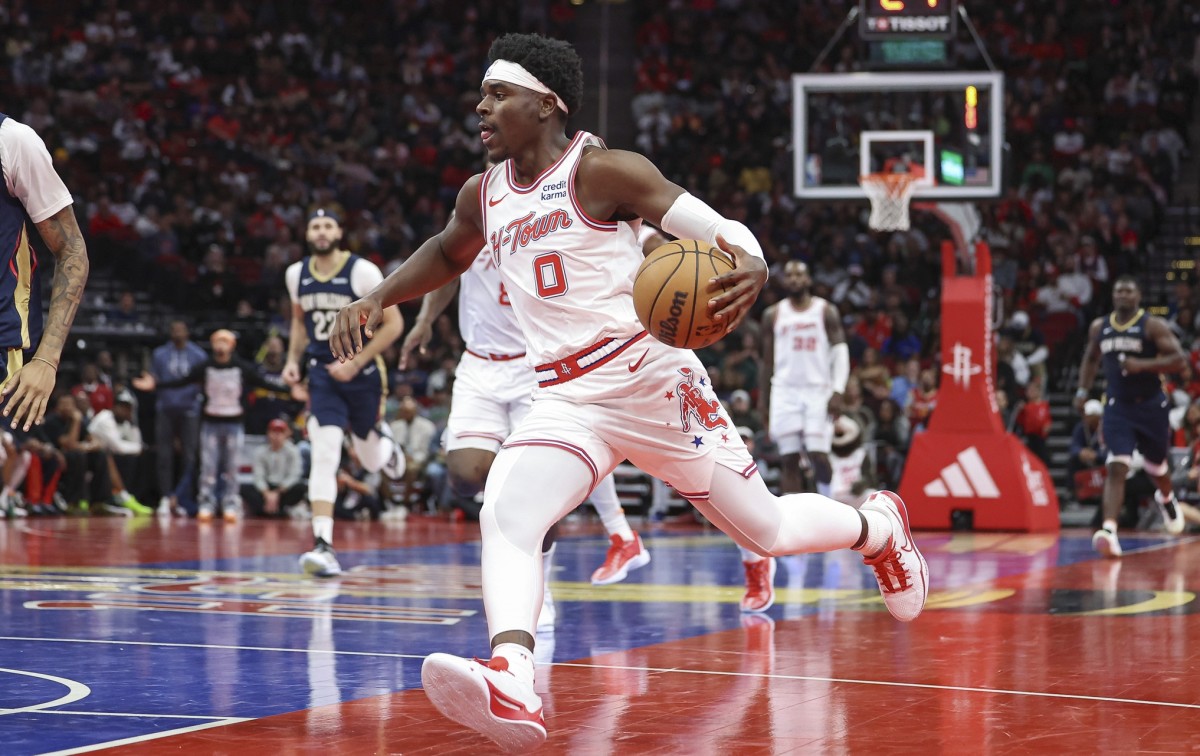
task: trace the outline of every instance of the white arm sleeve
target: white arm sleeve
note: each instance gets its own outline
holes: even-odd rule
[[[52,159],[43,141],[31,127],[7,117],[0,125],[0,163],[2,161],[5,185],[10,194],[21,202],[34,223],[40,223],[72,203],[73,199],[62,180],[54,169]]]
[[[298,291],[303,261],[297,261],[288,266],[285,272],[285,284],[290,298],[294,305],[298,302]]]
[[[756,238],[745,225],[737,221],[726,219],[705,203],[689,193],[685,192],[678,197],[663,217],[661,225],[663,230],[679,239],[697,239],[716,245],[716,237],[719,235],[726,240],[741,247],[753,256],[763,259],[764,254]]]
[[[374,263],[361,258],[354,266],[350,275],[352,290],[355,296],[361,298],[367,294],[384,280],[381,270]]]
[[[830,350],[831,360],[831,380],[833,391],[840,394],[845,392],[850,372],[850,361],[847,343],[839,343],[831,346]]]

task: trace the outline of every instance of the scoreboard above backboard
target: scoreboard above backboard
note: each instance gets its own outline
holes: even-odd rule
[[[953,37],[956,27],[956,0],[861,0],[860,17],[860,37],[865,40],[904,39],[908,38],[949,39]]]

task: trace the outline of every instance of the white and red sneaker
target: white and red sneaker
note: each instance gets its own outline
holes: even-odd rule
[[[434,653],[425,658],[422,667],[422,681],[427,697],[443,715],[492,739],[507,753],[531,750],[541,745],[547,738],[541,698],[536,694],[531,684],[522,682],[508,670],[508,661],[499,656],[487,662],[462,658],[442,653]]]
[[[632,541],[626,541],[616,534],[610,536],[610,545],[604,563],[594,571],[591,577],[592,585],[605,585],[619,582],[625,579],[630,571],[644,566],[649,563],[651,558],[649,553],[644,547],[638,534],[634,532]]]
[[[928,566],[913,541],[906,509],[902,500],[897,494],[889,491],[878,491],[869,498],[860,508],[883,513],[892,522],[892,533],[885,547],[876,555],[864,557],[864,563],[872,567],[887,608],[895,619],[906,622],[916,619],[923,610],[926,600],[928,585]]]
[[[777,567],[775,558],[766,558],[755,562],[743,561],[746,584],[746,592],[741,601],[741,611],[749,613],[765,612],[773,605],[775,598],[775,593],[773,584]]]

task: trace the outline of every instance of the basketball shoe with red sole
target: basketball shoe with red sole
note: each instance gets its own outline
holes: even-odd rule
[[[869,557],[864,555],[864,563],[873,568],[885,605],[895,619],[906,622],[916,619],[925,607],[929,580],[927,563],[913,541],[905,504],[898,495],[889,491],[879,491],[865,501],[861,509],[874,511],[884,514],[892,524],[892,533],[886,545],[878,554]]]
[[[441,653],[434,653],[425,658],[422,667],[422,681],[427,697],[443,715],[490,738],[505,752],[512,753],[531,750],[540,746],[547,738],[541,698],[535,693],[532,685],[519,680],[509,671],[507,661],[499,657],[485,663]]]
[[[743,562],[746,584],[746,592],[741,601],[741,611],[749,613],[765,612],[773,605],[775,598],[775,593],[773,584],[777,567],[775,558],[766,558],[756,562]]]
[[[605,585],[623,581],[630,571],[644,566],[650,562],[651,558],[637,533],[633,533],[633,541],[626,541],[616,534],[610,536],[610,545],[604,562],[591,576],[592,585]]]

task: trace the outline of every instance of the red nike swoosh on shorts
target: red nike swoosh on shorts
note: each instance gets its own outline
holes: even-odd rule
[[[494,199],[489,198],[488,203],[490,207],[494,207],[505,199],[508,195],[508,192],[506,194],[497,199],[493,200]]]
[[[635,362],[628,365],[628,369],[630,373],[636,372],[644,360],[648,353],[647,349],[640,358]]]

